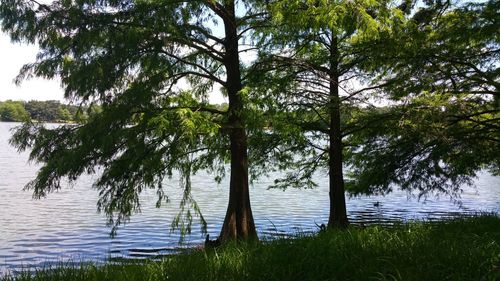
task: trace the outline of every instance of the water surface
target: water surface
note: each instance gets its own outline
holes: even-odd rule
[[[173,253],[183,248],[201,244],[204,239],[198,227],[194,227],[192,235],[188,236],[183,244],[179,244],[179,233],[170,231],[170,224],[177,211],[181,190],[177,179],[165,181],[171,202],[158,209],[154,207],[156,199],[154,192],[144,194],[142,202],[142,213],[134,215],[128,224],[120,228],[114,240],[110,238],[105,216],[96,212],[97,192],[91,188],[94,177],[85,175],[72,187],[67,187],[41,200],[33,200],[29,192],[22,191],[23,186],[35,177],[38,165],[27,163],[28,153],[19,153],[7,143],[11,134],[9,130],[19,124],[11,123],[0,123],[0,273],[15,272],[26,266],[43,266],[53,262],[70,261],[77,262],[90,260],[99,261],[111,258],[141,258]],[[419,200],[409,197],[405,192],[397,191],[388,196],[359,197],[347,199],[348,217],[355,223],[359,221],[385,223],[394,221],[418,219],[436,219],[465,213],[486,212],[500,213],[500,178],[483,173],[476,181],[477,189],[464,187],[460,205],[446,197]],[[317,231],[316,223],[326,223],[328,216],[328,185],[326,173],[317,175],[319,187],[313,190],[266,190],[273,178],[262,179],[251,187],[252,208],[260,237],[277,236],[296,233],[300,231]],[[209,174],[201,173],[192,177],[193,193],[201,208],[208,223],[208,232],[214,237],[218,235],[225,213],[228,195],[227,180],[217,185]]]

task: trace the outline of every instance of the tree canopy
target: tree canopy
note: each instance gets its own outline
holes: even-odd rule
[[[313,187],[312,174],[326,168],[330,178],[330,214],[329,225],[345,225],[344,180],[346,189],[352,194],[387,193],[398,187],[424,196],[434,193],[444,193],[456,197],[464,183],[470,184],[478,171],[488,167],[492,173],[498,173],[499,150],[498,145],[498,49],[498,1],[479,3],[452,3],[448,1],[427,1],[420,3],[413,1],[276,1],[270,10],[278,24],[263,41],[270,51],[261,52],[261,67],[263,74],[255,83],[263,83],[260,92],[267,93],[268,103],[276,107],[269,110],[274,128],[284,136],[278,144],[281,157],[275,157],[279,168],[289,171],[284,178],[275,180],[275,187]]]
[[[10,101],[0,102],[0,110],[11,113],[0,114],[0,121],[15,121],[20,122],[29,120],[39,122],[74,122],[81,123],[88,119],[88,115],[92,115],[100,108],[96,105],[88,106],[80,106],[64,104],[59,101],[37,101],[33,100],[28,102],[20,101]]]
[[[378,119],[388,116],[393,116],[392,120],[367,129],[353,141],[363,145],[361,149],[352,152],[352,174],[356,179],[353,183],[353,188],[360,193],[389,192],[395,187],[419,191],[419,195],[427,195],[437,191],[453,195],[459,193],[462,183],[471,183],[477,172],[487,168],[498,175],[500,130],[498,126],[499,114],[498,94],[500,46],[499,42],[498,1],[489,1],[481,3],[462,3],[457,7],[446,1],[429,1],[427,6],[418,9],[404,28],[393,36],[380,41],[378,55],[385,63],[372,68],[377,75],[376,79],[388,83],[387,92],[395,104],[389,108],[377,111],[373,118]]]
[[[330,195],[330,213],[329,226],[346,226],[348,222],[345,200],[344,175],[344,154],[349,149],[354,149],[346,139],[364,125],[352,118],[361,108],[372,104],[375,98],[379,97],[385,84],[371,79],[372,73],[365,70],[367,65],[374,63],[372,53],[377,50],[373,47],[382,34],[390,33],[405,20],[402,10],[391,1],[278,1],[270,7],[277,26],[268,29],[269,35],[262,41],[267,50],[261,53],[260,63],[263,74],[256,83],[263,82],[261,91],[267,93],[275,116],[273,126],[290,136],[279,143],[283,155],[277,160],[284,169],[289,171],[285,178],[276,180],[276,187],[285,188],[290,186],[301,187],[311,187],[316,185],[310,176],[318,170],[326,169],[329,175]],[[269,81],[273,81],[274,87],[268,87]]]
[[[316,1],[152,0],[58,0],[45,4],[32,0],[5,0],[0,3],[1,27],[14,41],[39,44],[37,61],[25,65],[17,78],[18,82],[33,77],[60,78],[65,90],[65,98],[86,111],[71,112],[70,108],[51,107],[50,113],[65,120],[72,115],[81,122],[49,129],[38,123],[26,122],[15,134],[11,142],[21,150],[31,149],[30,159],[43,163],[37,177],[26,186],[38,198],[62,187],[61,180],[75,181],[83,173],[100,173],[94,185],[99,191],[98,209],[108,214],[109,224],[116,227],[140,209],[140,193],[146,189],[154,189],[158,196],[157,206],[169,200],[163,184],[176,172],[180,173],[184,194],[174,226],[189,233],[193,219],[199,218],[203,230],[205,220],[191,192],[190,176],[200,170],[208,170],[217,179],[229,175],[229,203],[218,241],[257,238],[250,202],[249,181],[272,170],[293,171],[275,182],[278,187],[313,187],[312,174],[325,167],[329,175],[331,209],[329,225],[342,227],[348,224],[344,191],[369,194],[389,192],[396,186],[425,195],[434,191],[454,194],[480,170],[486,168],[499,173],[499,43],[498,0],[477,3],[430,0],[425,2],[353,0]],[[210,104],[210,94],[220,92],[229,102],[224,106]],[[17,105],[9,105],[10,111],[24,118]],[[33,101],[26,109],[37,113],[39,105]]]
[[[220,239],[256,237],[248,192],[247,125],[247,113],[245,103],[245,68],[240,57],[246,46],[240,42],[249,35],[265,14],[259,11],[261,6],[259,1],[245,1],[236,9],[236,1],[92,1],[55,1],[47,5],[28,0],[7,0],[0,5],[3,30],[8,32],[13,40],[38,44],[40,49],[36,62],[25,65],[19,74],[18,81],[35,76],[49,78],[60,77],[65,89],[65,97],[77,103],[99,103],[103,109],[84,124],[47,129],[28,123],[15,134],[13,141],[21,150],[32,146],[31,159],[44,163],[36,179],[27,186],[37,198],[61,187],[61,179],[75,180],[81,173],[92,173],[101,167],[102,173],[94,185],[100,191],[99,208],[109,216],[109,224],[116,226],[127,220],[133,212],[140,210],[139,194],[147,187],[157,190],[159,206],[167,198],[163,189],[163,179],[172,176],[173,171],[180,171],[185,192],[180,215],[174,223],[189,232],[193,216],[197,215],[203,223],[203,217],[190,192],[189,175],[200,169],[207,169],[219,177],[226,174],[226,163],[230,163],[230,201]],[[220,110],[208,103],[208,94],[215,88],[220,88],[229,100],[228,109]]]
[[[7,101],[5,102],[0,102],[0,121],[15,121],[20,122],[28,120],[30,117],[29,113],[28,113],[24,107],[22,102]]]

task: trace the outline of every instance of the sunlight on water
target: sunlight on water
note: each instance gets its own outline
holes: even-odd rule
[[[104,215],[96,213],[97,192],[91,188],[93,176],[83,176],[73,188],[66,188],[41,200],[32,200],[29,192],[22,191],[23,186],[36,175],[37,165],[27,163],[28,153],[18,154],[14,148],[8,145],[9,130],[17,124],[0,122],[0,273],[16,271],[25,266],[42,266],[48,263],[70,260],[76,262],[87,260],[100,261],[111,258],[145,258],[177,252],[184,248],[199,244],[204,240],[197,226],[183,244],[179,245],[179,233],[170,231],[171,220],[177,213],[181,191],[178,180],[166,181],[167,191],[171,202],[158,209],[154,208],[156,200],[154,191],[146,192],[142,198],[142,213],[133,216],[130,223],[120,228],[116,237],[111,239]],[[351,222],[382,223],[415,219],[433,219],[480,211],[500,213],[500,178],[482,173],[476,183],[478,189],[464,188],[460,205],[445,197],[428,199],[420,202],[414,198],[409,199],[406,193],[399,191],[385,197],[378,196],[350,198],[347,203]],[[260,237],[272,237],[296,233],[302,231],[317,231],[316,223],[326,223],[328,215],[328,185],[326,175],[317,175],[319,187],[313,190],[267,190],[267,186],[274,178],[262,179],[251,188],[252,209]],[[226,180],[217,186],[210,175],[201,173],[192,177],[193,193],[204,213],[211,236],[217,236],[225,213],[228,194]]]

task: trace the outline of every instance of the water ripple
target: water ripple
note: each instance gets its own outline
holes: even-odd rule
[[[127,225],[121,227],[113,240],[109,237],[110,229],[106,227],[106,217],[96,212],[97,192],[91,188],[94,178],[90,176],[82,177],[74,187],[61,190],[42,200],[32,200],[30,192],[22,192],[22,187],[35,176],[37,165],[27,165],[28,153],[18,154],[15,149],[8,145],[9,130],[14,124],[0,123],[0,223],[0,275],[21,270],[25,267],[43,267],[55,262],[76,263],[91,260],[99,263],[105,260],[118,261],[122,259],[159,257],[178,253],[203,243],[204,239],[198,225],[193,226],[193,232],[180,243],[180,233],[171,231],[170,223],[177,213],[177,206],[182,195],[177,179],[166,183],[171,203],[155,209],[155,192],[146,192],[142,197],[142,213],[135,215]],[[476,182],[478,189],[464,188],[460,205],[447,198],[431,199],[421,202],[398,190],[389,196],[355,197],[347,200],[350,221],[355,224],[384,224],[417,219],[433,220],[467,213],[484,212],[500,212],[500,179],[483,173]],[[310,233],[318,230],[317,224],[326,223],[328,218],[328,186],[324,175],[317,175],[319,187],[313,190],[266,190],[273,177],[263,179],[251,188],[251,199],[256,225],[260,238],[290,237],[299,233]],[[217,185],[209,174],[200,173],[192,178],[193,193],[208,221],[208,232],[213,238],[218,235],[225,213],[228,196],[226,180]]]

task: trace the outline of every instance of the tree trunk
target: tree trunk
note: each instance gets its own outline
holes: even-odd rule
[[[346,227],[348,223],[345,198],[345,192],[343,176],[342,136],[341,135],[340,105],[339,92],[339,60],[338,45],[336,35],[332,34],[330,52],[330,112],[329,150],[329,182],[330,212],[329,216],[328,227]]]
[[[223,243],[229,240],[236,239],[257,239],[257,235],[253,218],[250,202],[248,176],[247,136],[245,128],[245,123],[241,115],[244,106],[240,91],[242,86],[238,48],[238,41],[235,14],[234,1],[227,1],[225,7],[228,16],[224,18],[225,32],[226,37],[225,42],[226,56],[224,60],[227,76],[227,90],[229,101],[229,111],[228,122],[230,142],[231,164],[230,187],[228,207],[222,228],[219,237],[219,242]]]

